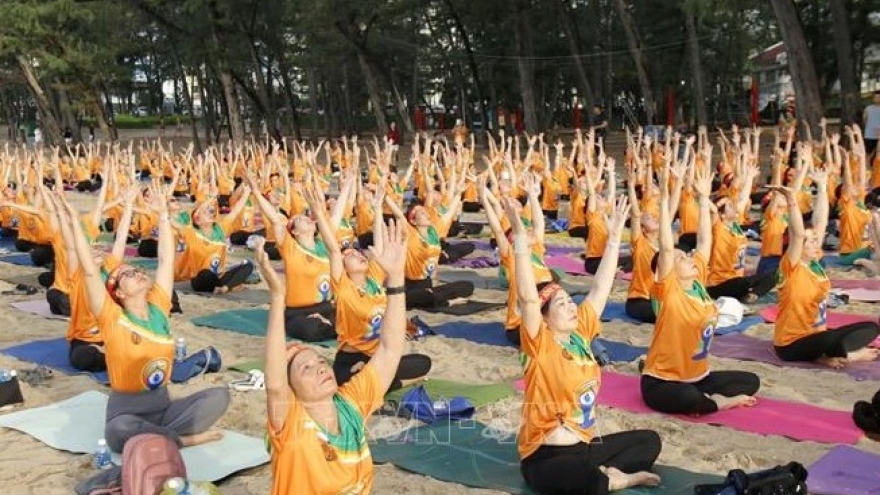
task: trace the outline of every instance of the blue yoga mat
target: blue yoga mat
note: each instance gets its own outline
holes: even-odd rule
[[[94,373],[77,370],[70,366],[68,357],[69,346],[65,338],[56,338],[58,339],[38,340],[6,348],[0,349],[0,353],[14,357],[20,360],[39,364],[71,375],[82,374],[87,374],[100,383],[106,385],[110,383],[106,372],[100,372]]]
[[[515,347],[512,343],[508,341],[505,335],[505,330],[502,324],[496,322],[488,323],[472,323],[461,321],[454,321],[431,327],[434,332],[445,337],[462,339],[481,344],[509,347]],[[617,342],[599,338],[598,341],[607,349],[611,362],[631,362],[648,353],[646,347],[633,346],[626,343]]]
[[[765,322],[759,315],[745,316],[739,324],[733,326],[716,328],[715,335],[724,335],[734,333],[742,333],[744,332],[753,326]]]
[[[609,301],[606,305],[604,310],[601,316],[601,320],[604,321],[618,320],[633,324],[640,325],[644,323],[627,315],[625,311],[625,304],[620,302],[613,302]]]
[[[24,266],[33,266],[33,262],[29,253],[17,253],[0,257],[0,262],[4,262],[17,265]]]

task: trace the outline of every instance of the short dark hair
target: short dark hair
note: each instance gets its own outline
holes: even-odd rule
[[[544,302],[541,306],[540,310],[542,315],[546,315],[549,309],[550,303],[549,298],[548,301]],[[542,282],[537,284],[537,290],[539,293],[547,286],[556,282],[548,281],[550,282]]]

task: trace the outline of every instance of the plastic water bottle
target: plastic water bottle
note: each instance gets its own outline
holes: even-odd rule
[[[255,234],[248,237],[246,241],[246,246],[249,250],[253,250],[252,251],[256,249],[257,241],[263,237]]]
[[[102,470],[110,469],[112,467],[111,456],[110,452],[105,439],[100,439],[96,450],[93,457],[93,464],[95,469]]]
[[[17,373],[15,370],[0,369],[0,383],[10,382],[12,379],[16,377]]]
[[[161,495],[190,495],[189,486],[186,479],[179,477],[175,477],[167,480],[165,484]]]
[[[186,359],[187,355],[187,351],[186,342],[183,337],[179,337],[176,341],[175,346],[175,361],[180,362]]]
[[[494,253],[493,257],[494,261],[498,264],[500,264],[500,252],[498,247],[496,246],[494,249]]]

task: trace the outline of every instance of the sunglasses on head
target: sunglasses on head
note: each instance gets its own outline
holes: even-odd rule
[[[147,272],[141,268],[132,268],[124,271],[119,274],[117,278],[118,281],[137,275],[143,275]]]

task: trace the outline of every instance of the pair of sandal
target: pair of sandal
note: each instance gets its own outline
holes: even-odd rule
[[[14,290],[4,291],[1,293],[4,295],[34,295],[39,292],[39,288],[30,285],[24,284],[17,284]]]
[[[248,378],[233,381],[229,383],[229,388],[238,391],[244,391],[265,390],[265,376],[262,370],[253,369],[249,371]]]
[[[19,372],[19,380],[28,384],[32,387],[37,387],[43,385],[48,380],[54,377],[54,370],[43,365],[39,365],[34,368],[27,370],[23,370]]]

